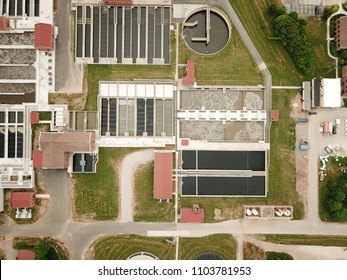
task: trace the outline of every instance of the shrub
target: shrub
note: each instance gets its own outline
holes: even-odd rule
[[[347,208],[341,208],[340,210],[333,213],[333,216],[336,221],[343,221],[347,220]]]
[[[331,8],[332,13],[334,13],[338,11],[339,9],[339,5],[333,5]]]
[[[328,197],[332,200],[339,202],[343,202],[345,200],[346,196],[346,195],[343,190],[342,190],[339,188],[334,188],[329,191]]]
[[[342,207],[342,203],[338,201],[332,199],[328,199],[328,201],[327,199],[325,203],[326,205],[326,209],[327,207],[328,211],[333,213],[334,212],[339,211]]]
[[[293,260],[293,257],[290,255],[286,253],[282,252],[277,252],[269,251],[267,252],[266,253],[266,260]]]

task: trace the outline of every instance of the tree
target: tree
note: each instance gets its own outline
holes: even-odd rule
[[[43,260],[47,259],[47,256],[50,249],[50,247],[47,242],[43,241],[41,241],[41,242],[34,246],[32,250],[35,252],[35,258],[38,260]]]
[[[268,9],[268,14],[271,16],[276,17],[278,15],[277,12],[277,6],[274,4],[273,4],[269,6]]]
[[[286,14],[286,8],[283,6],[282,6],[277,9],[277,13],[278,15],[282,15]]]
[[[342,206],[343,206],[341,202],[331,199],[329,199],[325,201],[326,208],[327,208],[329,212],[333,213],[340,210],[341,208],[342,210]]]
[[[313,63],[313,40],[308,32],[303,20],[298,18],[296,13],[293,12],[288,15],[284,14],[279,16],[273,20],[272,24],[275,35],[280,38],[282,44],[286,49],[292,58],[295,64],[302,72],[307,73],[310,69]]]
[[[333,217],[334,217],[336,221],[346,221],[347,219],[347,208],[341,208],[340,210],[333,213]]]
[[[339,188],[335,188],[331,190],[330,191],[328,195],[328,197],[332,200],[339,202],[343,202],[345,200],[346,196],[346,195],[343,190],[342,190]]]

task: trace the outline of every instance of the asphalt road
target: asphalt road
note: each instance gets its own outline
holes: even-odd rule
[[[71,93],[75,93],[82,92],[82,87],[81,64],[74,64],[74,44],[73,40],[74,36],[73,18],[71,14],[71,0],[58,0],[58,8],[54,18],[55,24],[58,28],[58,36],[56,42],[56,67],[55,72],[56,82],[56,92]]]

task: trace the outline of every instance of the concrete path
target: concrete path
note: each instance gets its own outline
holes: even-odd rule
[[[133,221],[134,203],[134,196],[133,192],[134,184],[134,173],[138,167],[140,165],[150,161],[154,160],[154,154],[153,150],[146,150],[133,153],[124,158],[121,164],[120,173],[120,217],[119,222],[124,223]]]

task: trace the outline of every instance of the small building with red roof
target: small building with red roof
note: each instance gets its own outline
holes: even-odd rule
[[[11,194],[10,203],[11,207],[14,208],[31,208],[35,206],[35,193],[33,192],[14,192]]]
[[[51,24],[40,23],[36,24],[35,23],[34,36],[34,45],[37,50],[44,51],[53,51],[54,49],[54,40],[55,42],[54,33],[54,28]]]
[[[188,60],[187,63],[187,74],[186,76],[182,78],[182,81],[183,85],[187,86],[191,86],[195,84],[195,64],[194,60]]]
[[[33,167],[36,168],[42,168],[43,156],[43,155],[42,151],[34,150],[33,153]]]
[[[40,117],[39,118],[39,113],[37,112],[31,112],[30,115],[30,122],[31,124],[35,124],[39,123]]]
[[[279,110],[273,110],[271,111],[272,121],[278,121],[279,119]]]
[[[10,23],[9,19],[3,16],[0,16],[0,30],[9,30],[10,28]]]
[[[155,153],[154,166],[154,199],[167,200],[172,198],[172,175],[173,155],[171,151],[159,151]]]
[[[35,252],[32,251],[27,249],[23,249],[18,252],[17,260],[35,260]]]
[[[182,208],[180,212],[180,219],[181,223],[202,223],[204,220],[204,210],[202,209],[198,206],[194,206],[193,208]]]

